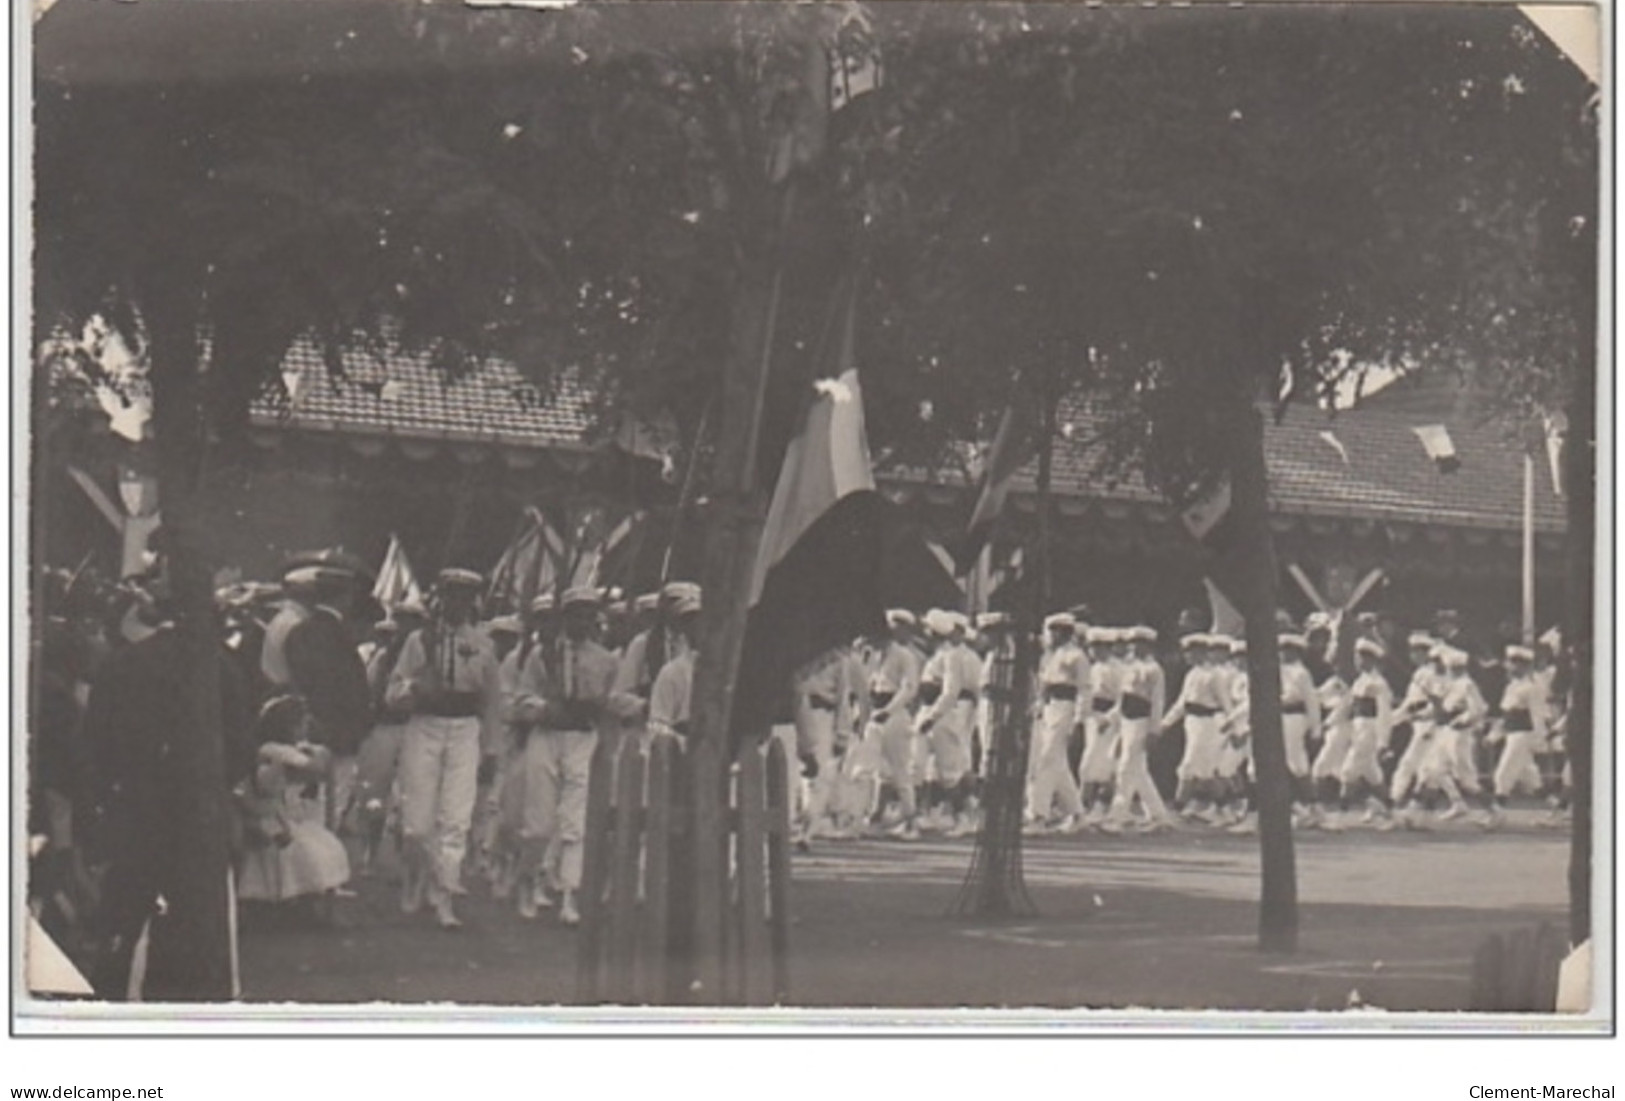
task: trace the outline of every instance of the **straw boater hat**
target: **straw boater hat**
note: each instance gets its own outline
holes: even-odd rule
[[[888,626],[894,628],[905,626],[912,627],[917,625],[917,619],[911,611],[901,608],[893,608],[886,611],[885,616]]]
[[[1128,641],[1138,643],[1153,643],[1157,641],[1157,632],[1152,628],[1144,624],[1131,627],[1125,633]]]
[[[633,610],[637,612],[652,612],[657,610],[661,598],[659,593],[651,592],[638,595],[632,602]]]
[[[956,625],[952,613],[939,609],[935,608],[928,610],[923,618],[923,625],[927,631],[940,637],[946,637],[952,634]]]
[[[1237,637],[1229,640],[1228,646],[1231,656],[1243,656],[1247,654],[1247,644],[1245,639]]]
[[[1077,625],[1074,615],[1067,612],[1060,612],[1049,615],[1045,618],[1043,626],[1046,633],[1056,630],[1074,631]]]
[[[585,607],[599,607],[602,603],[600,595],[596,588],[588,586],[577,586],[568,589],[563,593],[560,602],[561,610],[568,611],[574,608]]]
[[[1183,636],[1180,640],[1180,646],[1182,650],[1191,650],[1201,648],[1210,645],[1210,636],[1202,632],[1194,632]]]
[[[1015,624],[1014,617],[1008,612],[986,612],[978,615],[976,625],[979,630],[990,631],[1011,627]]]
[[[1407,644],[1409,649],[1425,649],[1431,652],[1438,642],[1433,636],[1423,631],[1415,631],[1408,636]]]
[[[1305,652],[1308,648],[1307,639],[1301,634],[1283,634],[1278,637],[1278,646],[1283,649],[1293,649]]]
[[[1533,663],[1535,655],[1532,649],[1522,645],[1514,644],[1506,647],[1505,652],[1506,661],[1513,662]]]
[[[667,602],[673,602],[688,595],[697,599],[700,595],[701,590],[699,585],[693,582],[685,581],[670,581],[663,586],[660,593],[660,599]]]
[[[539,594],[532,599],[528,607],[529,613],[533,615],[546,615],[556,610],[556,600],[553,592],[545,592]]]
[[[437,576],[438,587],[444,590],[455,589],[477,589],[484,585],[484,579],[480,573],[470,569],[458,567],[449,567],[441,570]]]
[[[1364,654],[1379,659],[1385,657],[1385,650],[1381,644],[1369,638],[1362,638],[1356,641],[1354,648],[1356,654]]]
[[[523,628],[517,616],[510,615],[497,616],[488,622],[486,629],[488,634],[495,636],[504,634],[517,637],[523,634]]]
[[[1469,663],[1469,656],[1466,651],[1452,646],[1444,646],[1441,658],[1442,664],[1448,669],[1458,670],[1466,668]]]

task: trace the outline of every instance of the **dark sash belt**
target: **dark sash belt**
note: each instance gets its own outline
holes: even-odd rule
[[[1356,718],[1373,719],[1378,717],[1379,709],[1377,700],[1369,697],[1356,697],[1353,702],[1353,713]]]
[[[977,699],[977,695],[974,691],[968,690],[961,690],[956,697],[959,702],[969,702],[974,703]]]
[[[942,687],[940,683],[932,682],[922,682],[919,687],[919,696],[922,703],[928,706],[935,703],[942,693]]]
[[[1094,713],[1106,713],[1111,711],[1116,704],[1116,700],[1114,698],[1097,696],[1092,698],[1091,706]]]
[[[1048,701],[1073,702],[1078,698],[1078,688],[1074,685],[1057,684],[1044,686],[1044,698]]]
[[[1534,729],[1531,712],[1527,709],[1512,709],[1504,712],[1504,727],[1507,733],[1532,733]]]
[[[1283,715],[1307,715],[1308,711],[1307,704],[1302,702],[1295,701],[1291,702],[1283,701],[1281,709]]]
[[[1218,709],[1204,704],[1192,702],[1186,705],[1186,710],[1191,716],[1198,717],[1212,717],[1219,713]]]
[[[417,708],[418,713],[429,716],[445,718],[471,718],[479,715],[479,697],[477,692],[441,692],[427,698],[420,703]]]
[[[1125,694],[1122,699],[1121,710],[1124,718],[1131,720],[1139,720],[1151,718],[1151,702],[1147,697],[1131,694]]]
[[[832,712],[837,710],[836,702],[820,696],[809,696],[807,700],[808,706],[816,710]]]

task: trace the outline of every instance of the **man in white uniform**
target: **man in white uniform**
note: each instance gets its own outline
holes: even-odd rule
[[[1110,807],[1112,782],[1116,772],[1120,717],[1119,705],[1126,668],[1125,655],[1118,650],[1126,647],[1126,640],[1119,642],[1119,632],[1113,628],[1089,627],[1085,632],[1088,654],[1085,714],[1081,717],[1084,724],[1084,751],[1078,768],[1087,824],[1098,826],[1105,818]]]
[[[1451,804],[1437,816],[1442,820],[1457,818],[1469,813],[1464,795],[1478,795],[1481,790],[1476,757],[1477,737],[1489,715],[1488,705],[1469,672],[1471,659],[1467,651],[1448,646],[1442,657],[1445,673],[1445,685],[1440,704],[1442,718],[1435,744],[1432,768],[1428,771],[1427,782],[1445,793]]]
[[[1318,821],[1318,809],[1314,800],[1311,779],[1310,742],[1319,742],[1321,735],[1321,714],[1318,694],[1311,675],[1304,664],[1308,643],[1301,635],[1287,634],[1278,637],[1281,659],[1281,708],[1287,767],[1292,781],[1294,801],[1294,822],[1299,825],[1315,825]]]
[[[921,706],[915,721],[919,735],[928,740],[935,782],[927,788],[940,798],[948,816],[948,831],[958,836],[972,829],[965,812],[971,769],[971,731],[979,688],[980,662],[965,643],[962,619],[958,614],[935,609],[926,615],[926,627],[937,641],[937,648],[926,662],[921,677]]]
[[[1536,793],[1542,788],[1542,777],[1536,759],[1537,747],[1544,745],[1548,736],[1547,689],[1534,674],[1534,651],[1514,644],[1505,650],[1508,681],[1500,701],[1500,712],[1489,740],[1501,743],[1502,748],[1493,779],[1493,793],[1490,811],[1490,825],[1499,825],[1508,800],[1522,788]]]
[[[1350,743],[1339,772],[1342,806],[1346,812],[1362,797],[1367,802],[1361,823],[1391,829],[1390,807],[1381,763],[1389,751],[1394,705],[1392,690],[1381,669],[1386,653],[1381,644],[1370,638],[1361,638],[1355,643],[1356,676],[1349,689]]]
[[[490,641],[473,621],[483,578],[473,570],[443,569],[438,577],[433,622],[408,638],[391,675],[385,699],[388,708],[408,715],[400,760],[403,848],[403,910],[414,913],[427,897],[442,928],[455,929],[460,925],[452,900],[462,889],[460,879],[476,797],[478,772],[483,732],[502,723],[502,696],[496,659]]]
[[[582,879],[587,800],[592,759],[602,723],[607,720],[609,703],[617,669],[614,657],[594,637],[601,600],[596,589],[580,587],[565,591],[560,601],[563,631],[552,647],[533,649],[521,670],[514,709],[516,721],[534,726],[524,748],[525,804],[521,834],[524,855],[518,892],[519,913],[528,920],[558,897],[560,923],[571,927],[581,921],[575,898]]]
[[[1226,708],[1220,725],[1222,741],[1218,754],[1215,824],[1221,824],[1238,833],[1254,832],[1249,794],[1252,774],[1252,749],[1250,715],[1250,684],[1247,667],[1247,646],[1244,639],[1219,637],[1214,640],[1228,643],[1228,658],[1217,667],[1221,674]]]
[[[1136,799],[1142,808],[1145,828],[1152,830],[1166,829],[1172,825],[1172,819],[1150,775],[1147,757],[1150,738],[1160,729],[1165,702],[1166,684],[1164,671],[1155,658],[1156,632],[1148,626],[1137,625],[1126,633],[1134,652],[1125,667],[1121,682],[1119,742],[1115,776],[1115,791],[1110,811],[1101,828],[1108,832],[1117,832],[1130,819]]]
[[[1397,711],[1399,719],[1410,721],[1411,737],[1395,768],[1390,784],[1390,798],[1393,806],[1401,808],[1405,824],[1413,829],[1418,823],[1417,814],[1420,809],[1418,794],[1424,765],[1432,758],[1438,705],[1443,695],[1443,668],[1437,657],[1444,651],[1442,645],[1425,633],[1417,632],[1410,636],[1408,642],[1414,671]]]
[[[1181,638],[1181,647],[1189,666],[1179,696],[1163,718],[1162,729],[1167,730],[1183,721],[1185,733],[1184,752],[1177,771],[1178,782],[1174,803],[1186,818],[1209,819],[1217,782],[1222,720],[1230,705],[1222,693],[1222,682],[1215,668],[1218,652],[1211,637],[1204,633],[1194,633]]]
[[[1079,701],[1089,689],[1090,666],[1075,638],[1075,622],[1070,614],[1060,612],[1045,619],[1046,647],[1040,659],[1038,675],[1039,691],[1038,709],[1033,729],[1029,768],[1028,817],[1038,829],[1046,827],[1059,804],[1058,828],[1062,833],[1075,831],[1085,810],[1077,784],[1070,772],[1067,757],[1067,742],[1079,720]]]

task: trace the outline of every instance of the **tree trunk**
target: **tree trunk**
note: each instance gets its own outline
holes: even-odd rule
[[[766,234],[761,248],[742,267],[734,296],[729,357],[724,372],[708,500],[700,512],[706,530],[700,656],[696,665],[689,760],[694,827],[692,852],[692,914],[690,999],[697,1004],[714,1004],[722,997],[722,932],[726,845],[727,780],[735,685],[745,633],[751,579],[764,516],[754,472],[762,389],[769,362],[779,287],[780,241]],[[789,195],[785,194],[778,214],[781,235],[788,217]]]
[[[188,294],[167,286],[143,299],[143,314],[150,341],[153,420],[164,537],[177,632],[186,663],[189,727],[177,741],[186,749],[177,769],[183,779],[174,795],[185,811],[184,850],[166,855],[172,862],[171,892],[166,892],[172,935],[154,944],[150,984],[156,994],[179,1000],[218,1001],[234,996],[228,888],[229,826],[219,655],[211,575],[200,544],[202,527],[198,489],[203,443],[201,387],[197,361],[196,317]],[[168,282],[162,272],[152,282]]]
[[[1249,403],[1239,407],[1233,420],[1235,448],[1230,465],[1233,519],[1242,576],[1238,578],[1238,610],[1246,619],[1251,724],[1261,857],[1261,894],[1259,920],[1259,948],[1264,951],[1295,952],[1298,929],[1297,892],[1291,818],[1292,790],[1285,757],[1281,707],[1281,680],[1275,621],[1277,571],[1269,525],[1263,422],[1260,412]]]
[[[1569,652],[1571,699],[1566,739],[1573,784],[1570,864],[1568,869],[1570,942],[1577,945],[1591,935],[1593,799],[1594,611],[1596,448],[1595,372],[1591,372],[1588,385],[1577,386],[1569,405],[1564,477],[1567,500],[1565,623],[1564,634]]]

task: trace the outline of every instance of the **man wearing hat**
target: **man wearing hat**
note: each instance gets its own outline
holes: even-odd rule
[[[1441,820],[1457,818],[1469,813],[1464,795],[1478,795],[1481,791],[1477,761],[1478,734],[1490,716],[1488,706],[1470,673],[1471,657],[1467,651],[1454,646],[1446,646],[1442,658],[1445,674],[1445,685],[1440,704],[1441,720],[1434,748],[1433,767],[1425,771],[1426,782],[1446,795],[1450,805],[1438,815]]]
[[[651,689],[649,712],[649,729],[651,736],[667,735],[686,740],[690,733],[691,704],[693,680],[699,645],[698,632],[702,606],[700,592],[693,591],[679,594],[671,601],[670,620],[673,633],[681,642],[677,655],[665,664],[657,675]]]
[[[1182,722],[1185,734],[1184,753],[1177,770],[1178,781],[1175,802],[1182,814],[1191,818],[1209,818],[1213,799],[1217,793],[1217,772],[1222,739],[1221,724],[1229,705],[1223,694],[1223,681],[1216,667],[1220,649],[1206,633],[1193,633],[1181,638],[1181,647],[1189,666],[1179,696],[1163,718],[1162,729],[1167,730]]]
[[[518,642],[499,662],[498,677],[503,699],[503,733],[493,785],[496,809],[490,874],[493,899],[505,900],[512,897],[519,877],[524,847],[521,836],[525,803],[524,750],[535,724],[522,721],[514,714],[518,698],[520,673],[534,651],[555,646],[560,624],[554,592],[538,593],[524,610]]]
[[[390,676],[408,637],[427,621],[427,612],[416,602],[399,605],[373,626],[377,645],[365,657],[365,668],[373,716],[373,727],[358,749],[354,801],[357,834],[360,841],[359,869],[364,876],[370,874],[376,863],[390,814],[396,807],[395,786],[407,715],[389,708],[385,701]]]
[[[1119,708],[1126,663],[1118,651],[1118,630],[1094,625],[1085,630],[1088,655],[1085,702],[1080,708],[1079,720],[1084,732],[1084,747],[1078,767],[1082,799],[1088,824],[1099,825],[1109,810],[1115,772],[1120,715]]]
[[[367,676],[348,618],[355,600],[359,577],[356,564],[343,555],[333,554],[324,563],[307,568],[308,584],[303,587],[310,601],[306,614],[286,632],[282,655],[289,678],[288,691],[302,698],[312,721],[311,741],[329,750],[332,764],[327,783],[327,828],[338,832],[349,814],[356,782],[358,749],[372,729],[373,711]]]
[[[1388,751],[1393,719],[1393,692],[1384,673],[1384,647],[1374,639],[1365,636],[1355,642],[1356,675],[1348,692],[1351,738],[1339,773],[1342,807],[1346,812],[1362,797],[1367,803],[1361,822],[1385,828],[1391,826],[1391,804],[1388,799],[1381,762]]]
[[[1433,754],[1438,712],[1445,686],[1443,665],[1440,658],[1446,648],[1426,632],[1413,632],[1408,638],[1408,648],[1414,667],[1409,684],[1396,711],[1396,718],[1409,724],[1409,738],[1393,772],[1390,783],[1390,801],[1396,807],[1405,807],[1407,825],[1414,824],[1409,817],[1418,809],[1419,782],[1425,766]]]
[[[859,698],[864,694],[864,674],[849,648],[843,647],[823,655],[796,673],[793,692],[797,753],[808,774],[807,794],[800,841],[804,842],[827,831],[831,800],[835,797],[841,769],[840,759],[853,735],[853,727],[861,722]]]
[[[1282,634],[1278,639],[1281,662],[1281,709],[1287,768],[1292,780],[1295,821],[1300,825],[1312,825],[1318,820],[1318,807],[1314,799],[1311,777],[1310,743],[1319,743],[1322,735],[1320,701],[1311,674],[1303,662],[1309,644],[1301,634]]]
[[[1071,773],[1067,757],[1067,742],[1081,719],[1079,705],[1089,692],[1091,673],[1089,662],[1075,638],[1075,621],[1069,613],[1055,613],[1044,620],[1045,648],[1039,660],[1038,679],[1039,700],[1033,728],[1028,787],[1028,815],[1039,828],[1048,824],[1058,809],[1057,828],[1063,833],[1077,830],[1085,810],[1077,783]]]
[[[524,813],[521,834],[524,853],[518,890],[520,915],[531,919],[557,895],[560,923],[572,927],[581,921],[576,899],[583,873],[583,848],[590,767],[600,725],[607,718],[611,690],[617,675],[616,659],[594,638],[600,604],[597,590],[581,586],[565,591],[560,601],[563,629],[555,647],[533,650],[520,674],[514,711],[517,721],[535,726],[525,745]]]
[[[928,797],[939,817],[946,813],[948,830],[955,835],[967,834],[973,827],[966,810],[971,771],[971,734],[979,691],[980,661],[963,641],[963,623],[960,614],[934,608],[925,616],[925,625],[936,645],[921,674],[921,707],[916,718],[916,731],[929,742],[930,764],[936,778],[927,784]]]
[[[1323,678],[1318,680],[1316,691],[1322,719],[1323,742],[1311,765],[1311,781],[1320,806],[1322,828],[1337,829],[1340,825],[1331,815],[1343,807],[1340,776],[1352,739],[1352,721],[1350,685],[1328,664]]]
[[[1535,651],[1520,644],[1506,647],[1507,684],[1501,696],[1499,712],[1488,741],[1503,744],[1493,779],[1492,824],[1500,821],[1508,799],[1522,788],[1538,792],[1542,786],[1542,776],[1536,760],[1537,747],[1544,746],[1549,732],[1546,693],[1534,674]]]
[[[1124,668],[1121,681],[1119,737],[1112,803],[1101,829],[1117,833],[1130,819],[1137,799],[1147,828],[1161,830],[1172,823],[1167,809],[1150,775],[1148,753],[1150,739],[1160,726],[1165,703],[1166,683],[1164,670],[1156,657],[1157,632],[1148,625],[1136,625],[1126,633],[1132,653]]]
[[[1252,819],[1252,796],[1254,767],[1247,648],[1246,639],[1216,636],[1212,639],[1218,649],[1227,646],[1225,657],[1218,666],[1221,671],[1227,710],[1221,721],[1221,744],[1216,771],[1215,819],[1224,821],[1233,833],[1251,833],[1257,828]]]
[[[502,697],[495,654],[488,636],[476,626],[476,610],[484,578],[472,570],[449,568],[438,574],[431,622],[408,637],[391,676],[385,704],[408,715],[401,757],[403,877],[402,908],[414,913],[427,898],[442,928],[461,926],[452,901],[462,890],[461,875],[477,793],[481,746],[495,741],[489,732],[502,721]]]
[[[491,643],[497,664],[499,689],[502,702],[501,720],[482,732],[481,758],[475,811],[471,834],[472,841],[470,859],[481,875],[492,884],[494,893],[505,884],[504,870],[512,867],[516,837],[503,829],[502,800],[508,769],[517,756],[517,748],[509,718],[516,681],[511,677],[515,667],[513,660],[526,630],[520,616],[509,614],[494,617],[480,626]]]

